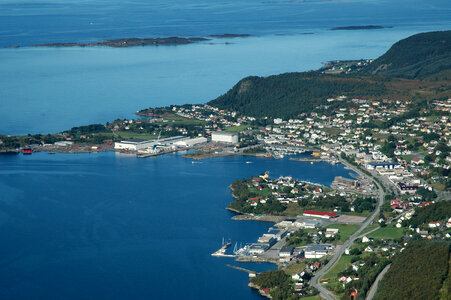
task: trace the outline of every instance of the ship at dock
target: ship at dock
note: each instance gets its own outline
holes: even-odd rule
[[[226,250],[231,246],[231,241],[225,242],[224,238],[223,237],[222,246],[218,250],[211,254],[212,256],[221,257],[234,257],[234,255],[230,255],[226,254]]]

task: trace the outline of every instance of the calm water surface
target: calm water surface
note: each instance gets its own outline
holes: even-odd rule
[[[171,104],[204,103],[225,92],[244,76],[255,75],[264,76],[286,72],[316,69],[326,60],[374,58],[382,54],[396,41],[418,32],[451,29],[451,2],[442,0],[303,1],[145,0],[1,0],[0,5],[0,47],[58,42],[85,42],[124,37],[152,37],[174,35],[198,36],[227,33],[249,33],[255,37],[224,40],[174,47],[140,47],[123,49],[101,48],[40,48],[0,49],[0,134],[20,134],[58,132],[75,126],[111,121],[117,118],[130,118],[137,109]],[[167,155],[152,159],[141,159],[109,153],[71,155],[36,153],[31,156],[0,156],[0,299],[261,299],[247,285],[247,274],[224,266],[232,260],[214,258],[209,255],[218,248],[223,236],[239,243],[253,242],[269,228],[268,223],[231,221],[232,214],[224,209],[232,200],[227,186],[234,180],[270,170],[273,177],[285,175],[329,185],[335,176],[349,174],[342,166],[240,157],[213,159],[194,164],[178,155]],[[369,24],[395,27],[370,31],[329,31],[330,27]],[[273,268],[266,264],[246,266],[257,271]]]
[[[337,59],[373,58],[382,54],[396,41],[419,31],[415,29],[384,29],[384,31],[324,31],[311,35],[253,37],[228,40],[234,44],[225,45],[223,40],[214,40],[214,44],[206,43],[182,46],[136,47],[123,49],[105,48],[31,48],[0,50],[0,134],[52,133],[70,129],[74,126],[108,122],[120,118],[131,118],[136,111],[147,107],[164,106],[171,104],[204,103],[224,93],[243,77],[251,75],[264,76],[286,72],[311,70],[321,67],[321,62]]]
[[[271,223],[231,220],[232,214],[224,209],[232,200],[228,186],[233,180],[256,175],[269,169],[271,176],[288,175],[329,185],[336,175],[348,176],[349,172],[340,165],[332,166],[326,163],[313,164],[293,161],[243,157],[233,157],[205,160],[196,164],[178,155],[166,155],[151,159],[143,159],[111,153],[85,154],[58,154],[36,153],[30,156],[0,156],[0,233],[2,240],[0,248],[0,299],[125,299],[178,299],[256,299],[260,297],[247,287],[247,274],[224,266],[234,261],[209,256],[220,246],[222,237],[230,238],[235,242],[255,242],[258,236],[266,232]],[[262,270],[272,268],[269,264],[244,264],[247,268]]]

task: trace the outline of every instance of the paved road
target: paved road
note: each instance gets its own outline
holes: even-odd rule
[[[389,264],[380,272],[375,281],[371,287],[370,290],[367,295],[366,300],[371,300],[373,299],[378,288],[378,286],[381,280],[390,267],[392,265],[390,264]]]
[[[337,247],[334,254],[328,263],[319,270],[311,280],[312,286],[316,288],[320,292],[320,296],[326,299],[338,299],[336,295],[335,295],[320,284],[320,280],[322,276],[328,272],[339,260],[344,253],[345,249],[349,248],[353,243],[359,236],[362,231],[372,223],[375,217],[379,215],[381,207],[384,201],[384,193],[382,188],[377,182],[373,180],[373,184],[374,183],[378,189],[378,195],[379,199],[378,204],[372,214],[363,222],[361,227],[342,245]],[[361,176],[362,178],[367,177],[365,174],[355,167],[344,161],[341,162],[346,165]]]

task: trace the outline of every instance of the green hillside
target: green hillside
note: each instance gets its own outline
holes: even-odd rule
[[[419,240],[410,245],[401,253],[395,256],[391,267],[382,280],[379,286],[375,299],[379,300],[390,299],[409,299],[413,300],[434,299],[449,299],[448,296],[451,289],[449,277],[450,242],[437,240]]]
[[[266,116],[271,117],[294,117],[304,112],[309,112],[315,107],[326,102],[327,97],[344,95],[351,96],[382,96],[385,92],[385,86],[380,82],[372,80],[356,78],[348,78],[331,75],[326,75],[315,72],[303,72],[301,73],[288,73],[266,77],[248,77],[243,79],[225,94],[214,100],[209,102],[210,105],[220,108],[232,110],[244,114],[260,117]]]
[[[451,69],[451,31],[440,31],[436,32],[420,33],[399,41],[392,46],[387,52],[365,68],[362,73],[364,74],[381,75],[393,77],[399,77],[413,79],[423,79],[430,75],[438,73],[442,71]]]
[[[346,75],[324,74],[319,71],[288,73],[266,77],[248,77],[241,80],[225,94],[207,103],[221,109],[233,110],[241,114],[257,117],[271,117],[293,118],[302,113],[309,113],[316,107],[323,104],[327,104],[327,98],[333,98],[343,95],[350,97],[362,97],[370,99],[424,100],[445,99],[451,96],[451,86],[449,78],[451,78],[451,31],[418,34],[398,42],[385,54],[376,60],[359,73]]]

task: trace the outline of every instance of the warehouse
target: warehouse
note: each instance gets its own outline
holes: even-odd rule
[[[149,148],[153,147],[155,144],[155,140],[132,139],[131,139],[129,140],[124,140],[120,142],[115,142],[115,144],[114,148],[117,150],[137,151],[142,149]]]
[[[310,246],[309,244],[305,250],[305,258],[320,258],[328,254],[332,247],[330,244],[311,244]]]
[[[174,143],[176,146],[183,147],[192,147],[196,145],[206,143],[207,141],[208,140],[204,137],[196,137],[198,138],[187,139],[178,141]]]
[[[212,142],[227,143],[235,144],[238,143],[238,134],[234,132],[212,132],[211,137]]]
[[[311,217],[315,217],[327,219],[335,218],[339,216],[338,214],[329,212],[322,212],[318,211],[306,210],[303,215],[306,216]]]

